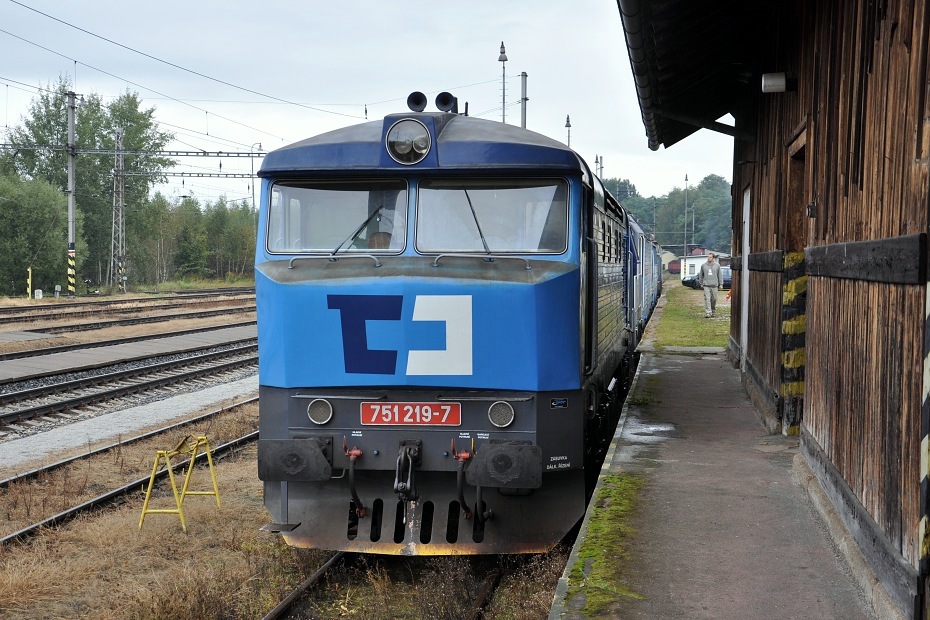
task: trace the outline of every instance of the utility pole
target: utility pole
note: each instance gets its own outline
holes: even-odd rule
[[[685,179],[686,183],[685,192],[685,199],[684,222],[684,227],[683,231],[684,235],[683,244],[683,256],[687,256],[687,220],[688,198],[688,176],[686,173]]]
[[[110,281],[120,292],[125,292],[126,286],[124,277],[125,271],[125,233],[124,200],[123,148],[123,128],[116,128],[115,147],[113,210],[111,234],[111,248]]]
[[[258,210],[256,206],[255,189],[254,162],[254,158],[250,157],[251,173],[251,177],[250,181],[252,192],[252,203],[251,207],[253,211],[253,228],[257,235],[257,218]],[[259,151],[263,150],[260,142],[257,143],[253,143],[250,147],[250,152],[257,145]]]
[[[504,42],[502,41],[500,49],[500,53],[498,61],[502,63],[502,123],[506,123],[506,62],[508,59],[505,50]]]
[[[68,179],[67,183],[68,205],[68,233],[67,270],[68,296],[72,299],[75,295],[76,255],[75,244],[75,161],[76,151],[75,136],[76,94],[69,90],[67,94],[68,142],[67,146],[68,158]]]
[[[526,119],[527,103],[528,99],[527,94],[527,78],[528,76],[526,72],[522,72],[521,75],[522,95],[521,100],[521,127],[525,129],[526,127]]]

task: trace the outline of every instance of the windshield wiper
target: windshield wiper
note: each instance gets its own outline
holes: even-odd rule
[[[341,243],[332,251],[331,256],[337,254],[346,244],[354,241],[361,232],[381,211],[384,207],[384,204],[378,206],[376,210],[371,213],[366,220],[365,220],[356,228],[354,232]]]
[[[482,243],[485,250],[487,254],[491,254],[491,251],[486,241],[474,208],[472,202],[468,193],[467,189],[463,189],[475,223]]]

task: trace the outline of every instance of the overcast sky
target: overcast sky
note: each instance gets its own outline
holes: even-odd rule
[[[565,142],[567,114],[571,119],[571,145],[593,168],[595,155],[603,156],[604,177],[629,178],[643,196],[660,195],[714,173],[731,181],[732,138],[703,129],[668,150],[649,151],[635,93],[616,0],[473,0],[465,2],[413,2],[378,0],[225,2],[163,0],[156,2],[93,0],[66,2],[47,0],[0,0],[0,142],[6,142],[3,127],[19,125],[39,87],[54,85],[62,74],[70,77],[78,94],[98,93],[106,102],[127,90],[138,92],[145,107],[154,107],[157,121],[178,136],[172,150],[247,151],[258,142],[265,152],[325,131],[365,121],[365,106],[369,121],[406,109],[406,96],[415,89],[427,94],[431,111],[436,93],[447,90],[458,97],[461,112],[467,101],[470,115],[501,121],[502,62],[497,61],[502,40],[506,47],[506,123],[520,125],[521,71],[528,74],[527,128]],[[189,194],[210,202],[222,194],[233,200],[251,197],[250,180],[188,179],[175,179],[161,190],[168,195]],[[178,171],[219,171],[218,160],[184,158]],[[250,172],[250,159],[223,159],[222,172]],[[160,60],[136,53],[92,35],[109,39]]]

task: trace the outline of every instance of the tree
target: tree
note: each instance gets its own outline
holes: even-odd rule
[[[32,267],[32,287],[51,291],[57,283],[67,290],[67,260],[68,210],[66,198],[55,187],[43,180],[24,180],[14,175],[0,175],[0,236],[0,292],[7,295],[20,295],[26,292],[27,270]],[[82,222],[79,216],[76,220],[76,244],[79,258],[83,249]],[[80,274],[80,261],[77,266]]]
[[[724,252],[730,252],[732,241],[731,206],[730,185],[722,176],[708,175],[699,184],[686,188],[675,188],[666,195],[657,197],[640,196],[629,180],[610,179],[603,181],[609,191],[628,192],[628,196],[621,198],[621,204],[647,232],[654,234],[657,242],[680,253],[687,237],[688,248],[703,247]],[[687,214],[685,203],[687,197]]]
[[[229,253],[231,262],[230,269],[227,273],[234,272],[237,276],[253,272],[256,246],[256,212],[250,203],[244,200],[230,210],[229,224],[225,236],[225,243]]]
[[[228,278],[231,274],[240,275],[252,271],[255,252],[255,213],[247,201],[243,200],[238,204],[229,204],[221,197],[216,203],[205,205],[204,218],[207,242],[209,250],[208,267],[218,277]]]
[[[229,260],[225,236],[229,220],[229,212],[225,200],[221,198],[214,204],[207,204],[205,209],[204,218],[207,246],[209,251],[208,264],[210,271],[220,277],[225,277]]]
[[[185,198],[175,210],[175,216],[178,224],[177,237],[177,250],[174,255],[174,263],[177,270],[176,275],[179,277],[192,276],[201,277],[209,274],[207,262],[208,252],[207,237],[204,221],[204,217],[198,202],[192,198]]]
[[[131,210],[129,220],[136,224],[127,228],[129,262],[138,270],[129,275],[134,281],[150,283],[157,285],[168,280],[174,274],[175,268],[173,258],[177,248],[177,221],[173,211],[173,204],[163,195],[157,191],[153,197],[144,199],[137,212]]]
[[[732,244],[732,235],[731,186],[724,178],[717,175],[707,175],[698,185],[695,189],[696,196],[693,204],[695,211],[695,239],[702,247],[730,253]]]
[[[110,265],[113,216],[113,176],[115,139],[115,127],[124,129],[123,149],[148,152],[161,151],[174,136],[158,129],[153,109],[143,110],[138,95],[127,92],[105,106],[98,94],[85,95],[76,112],[75,141],[78,150],[109,150],[111,153],[81,153],[76,157],[75,209],[83,214],[86,226],[86,256],[78,255],[97,282],[105,276]],[[57,85],[43,89],[32,102],[28,116],[21,126],[10,131],[9,142],[16,147],[0,159],[0,170],[10,170],[28,179],[42,179],[64,192],[67,187],[67,93],[72,86],[67,78],[60,77]],[[142,172],[143,176],[126,176],[124,184],[124,197],[127,237],[145,239],[157,234],[157,230],[136,230],[138,211],[153,185],[163,179],[162,172],[175,163],[168,158],[148,154],[124,156],[125,172]]]
[[[634,196],[623,201],[622,204],[634,217],[640,225],[648,232],[653,233],[656,229],[654,221],[657,215],[657,202],[655,198],[651,197]]]

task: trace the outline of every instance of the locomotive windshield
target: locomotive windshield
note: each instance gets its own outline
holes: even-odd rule
[[[421,252],[530,253],[561,253],[567,248],[567,183],[557,179],[505,179],[461,180],[434,179],[422,181],[419,186],[416,227],[416,249]]]
[[[365,252],[400,252],[405,244],[407,197],[407,183],[400,180],[385,181],[321,182],[279,182],[274,185],[269,213],[267,244],[268,251],[274,253],[328,253],[360,251]]]

